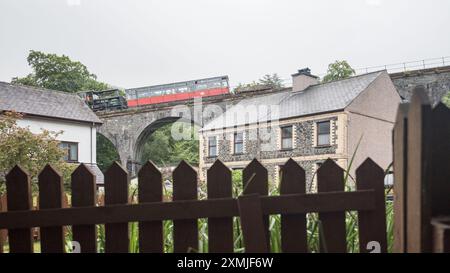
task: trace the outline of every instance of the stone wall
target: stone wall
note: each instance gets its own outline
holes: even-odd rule
[[[309,120],[286,122],[282,126],[293,126],[294,130],[293,135],[293,149],[285,150],[280,150],[280,132],[279,127],[274,127],[273,140],[264,142],[264,148],[262,145],[263,140],[259,137],[255,139],[249,139],[251,135],[256,136],[261,130],[258,128],[247,128],[244,130],[236,130],[236,132],[244,132],[244,144],[245,146],[243,154],[236,155],[232,153],[233,140],[230,136],[234,132],[223,132],[219,133],[213,132],[208,132],[203,134],[201,143],[202,147],[200,157],[204,159],[202,173],[205,174],[207,169],[215,160],[219,159],[233,169],[240,169],[245,167],[251,160],[255,158],[261,161],[268,171],[270,181],[273,183],[279,182],[279,171],[281,166],[290,158],[296,158],[303,157],[308,158],[317,157],[313,160],[301,160],[297,161],[305,170],[308,185],[312,182],[314,173],[316,170],[316,164],[321,163],[326,160],[328,156],[337,152],[338,128],[338,116],[332,116],[326,119],[318,119],[312,116]],[[331,120],[330,141],[332,145],[320,147],[314,144],[316,122],[326,120]],[[218,157],[208,157],[208,143],[207,138],[215,135],[218,139]]]
[[[448,92],[450,92],[450,66],[446,66],[448,67],[443,67],[428,69],[406,72],[391,74],[391,78],[400,95],[407,101],[411,99],[413,89],[418,85],[424,85],[426,89],[431,102],[434,105],[441,101],[442,97]]]

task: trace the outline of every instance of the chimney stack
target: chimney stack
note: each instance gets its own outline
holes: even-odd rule
[[[319,82],[319,77],[316,76],[311,74],[311,70],[308,68],[302,68],[304,69],[299,69],[298,72],[292,75],[293,82],[292,89],[294,92],[298,91],[302,91],[309,87],[309,86],[320,83]]]

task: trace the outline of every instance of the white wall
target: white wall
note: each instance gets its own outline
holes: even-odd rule
[[[40,133],[44,129],[57,132],[59,131],[63,131],[63,133],[57,137],[58,140],[78,143],[78,161],[81,163],[96,163],[96,127],[91,123],[82,123],[67,121],[59,119],[42,118],[34,117],[25,117],[22,119],[18,120],[17,124],[22,127],[29,127],[33,133]]]

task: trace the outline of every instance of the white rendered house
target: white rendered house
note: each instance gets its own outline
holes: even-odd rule
[[[101,121],[87,105],[77,95],[69,93],[25,86],[9,84],[10,83],[0,82],[0,111],[14,111],[22,114],[23,118],[18,120],[17,124],[22,127],[29,127],[33,133],[40,133],[43,129],[56,132],[63,131],[57,138],[62,143],[59,145],[68,150],[64,160],[71,163],[86,163],[96,175],[97,184],[103,184],[103,175],[97,166],[96,161],[96,135],[97,127],[101,125]]]

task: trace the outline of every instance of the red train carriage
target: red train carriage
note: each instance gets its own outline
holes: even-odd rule
[[[206,97],[229,93],[229,81],[228,76],[224,76],[220,77],[216,77],[168,84],[144,87],[125,90],[128,106],[131,107],[175,101],[190,99],[197,97]]]

